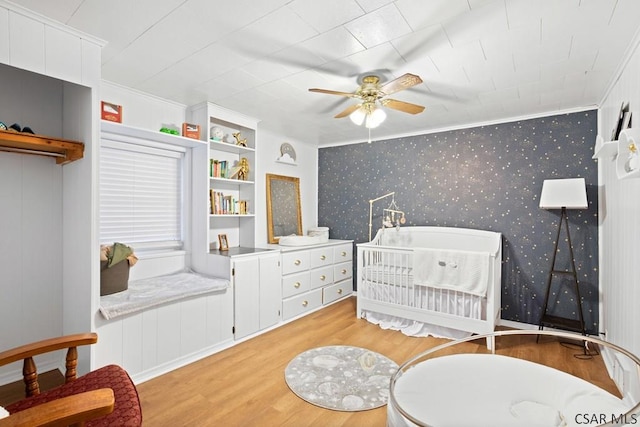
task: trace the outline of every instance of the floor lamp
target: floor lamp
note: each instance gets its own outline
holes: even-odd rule
[[[571,178],[567,179],[556,179],[544,180],[540,200],[540,209],[560,209],[561,213],[554,248],[551,267],[548,277],[544,304],[541,315],[539,325],[540,331],[545,326],[554,327],[574,331],[586,335],[582,306],[575,265],[575,261],[569,229],[567,209],[586,209],[588,205],[586,191],[586,186],[584,178]],[[551,284],[553,277],[559,275],[568,275],[572,276],[577,304],[578,319],[569,319],[548,314],[547,310],[549,301]],[[556,258],[561,231],[563,224],[565,226],[570,256],[571,270],[556,270]]]

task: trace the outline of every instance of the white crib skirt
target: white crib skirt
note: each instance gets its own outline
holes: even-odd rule
[[[459,339],[468,337],[472,335],[471,333],[447,327],[428,324],[417,321],[405,319],[400,317],[379,313],[368,310],[364,310],[366,320],[370,322],[378,325],[383,329],[389,329],[399,331],[408,336],[419,337],[423,337],[432,336],[438,338]]]

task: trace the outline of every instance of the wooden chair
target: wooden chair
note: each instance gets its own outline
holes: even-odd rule
[[[84,426],[140,426],[142,422],[142,413],[136,388],[126,371],[117,365],[109,365],[90,372],[80,377],[76,377],[77,357],[77,346],[97,343],[96,333],[85,333],[47,339],[6,351],[0,353],[0,367],[23,359],[23,377],[25,385],[25,398],[5,407],[11,416],[0,419],[0,427],[13,426]],[[67,348],[66,361],[65,383],[50,390],[40,392],[37,370],[33,357],[42,354]]]

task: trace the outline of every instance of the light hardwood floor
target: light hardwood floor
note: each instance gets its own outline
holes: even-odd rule
[[[360,412],[340,412],[320,408],[304,402],[289,390],[284,379],[284,369],[291,359],[300,353],[314,347],[330,345],[351,345],[365,348],[381,353],[400,364],[417,354],[449,340],[444,339],[408,337],[399,332],[382,329],[366,321],[355,317],[355,297],[345,300],[195,363],[139,385],[138,389],[141,397],[146,425],[153,426],[331,426],[386,426],[386,407]],[[539,360],[588,379],[615,392],[600,358],[581,360],[572,357],[578,350],[573,347],[566,347],[545,337],[538,344],[532,336],[503,342],[498,352],[515,356],[526,353],[529,360]],[[484,341],[467,345],[470,351],[485,352]]]
[[[399,364],[423,351],[448,341],[444,339],[408,337],[399,332],[382,329],[366,321],[355,317],[355,298],[350,298],[194,363],[138,385],[138,391],[141,399],[145,426],[351,426],[386,426],[386,407],[360,412],[341,412],[319,408],[303,401],[289,390],[284,379],[284,369],[291,359],[300,353],[314,347],[330,345],[351,345],[366,348],[383,354]],[[581,350],[563,345],[545,336],[537,344],[534,337],[518,337],[500,342],[497,352],[518,357],[526,354],[527,359],[553,366],[589,380],[614,393],[616,389],[607,374],[600,356],[583,361],[572,356]],[[485,342],[467,343],[467,351],[486,352]]]

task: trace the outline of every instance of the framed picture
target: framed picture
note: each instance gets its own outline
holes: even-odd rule
[[[122,123],[122,106],[107,102],[101,100],[101,119],[118,123]]]
[[[219,244],[219,248],[221,251],[225,251],[229,249],[228,241],[227,236],[226,234],[219,234],[218,236]]]
[[[184,123],[182,125],[182,136],[189,138],[196,139],[200,139],[200,126],[196,124]]]
[[[622,126],[621,130],[629,129],[631,126],[631,120],[632,112],[628,111],[627,110],[624,114],[623,119]]]
[[[625,112],[628,112],[629,107],[628,103],[622,101],[621,105],[615,125],[612,131],[611,140],[614,141],[618,139],[620,133],[623,129],[624,116]]]

